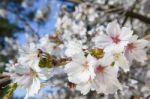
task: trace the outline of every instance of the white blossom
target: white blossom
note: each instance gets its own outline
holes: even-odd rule
[[[130,40],[127,46],[126,45],[126,49],[125,54],[127,58],[130,62],[131,64],[133,59],[134,60],[135,59],[137,61],[144,63],[147,58],[145,49],[143,49],[147,46],[148,42],[147,40],[142,39],[138,39],[138,36],[136,35],[134,35]]]
[[[133,32],[129,28],[123,27],[121,30],[119,24],[114,21],[110,23],[107,25],[106,32],[108,33],[104,34],[103,34],[97,37],[95,40],[96,47],[104,48],[105,53],[106,52],[114,50],[125,49],[123,48],[127,45],[128,41],[131,37]]]
[[[15,67],[14,71],[11,75],[11,80],[12,78],[13,82],[17,83],[18,87],[24,88],[26,91],[27,92],[25,98],[27,98],[31,96],[33,96],[38,93],[41,87],[41,81],[39,80],[47,80],[50,76],[50,74],[47,69],[40,69],[37,65],[35,66],[27,66],[19,64],[18,63]]]
[[[68,80],[73,83],[77,84],[81,83],[86,82],[90,79],[93,79],[95,76],[94,69],[93,65],[95,64],[95,58],[94,58],[90,55],[89,54],[86,58],[83,53],[78,53],[80,54],[77,54],[72,57],[72,61],[65,66],[65,70],[68,76]]]
[[[115,67],[111,67],[109,63],[110,62],[106,62],[108,61],[101,59],[103,60],[99,60],[99,64],[96,65],[95,70],[96,76],[94,80],[93,81],[93,89],[97,91],[97,93],[104,93],[106,94],[115,93],[117,90],[122,89],[121,85],[118,80],[117,77],[118,69]]]

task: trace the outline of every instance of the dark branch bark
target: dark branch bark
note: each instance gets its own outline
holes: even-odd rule
[[[127,11],[126,16],[127,16],[138,19],[146,23],[150,24],[150,18],[135,12],[131,11]]]

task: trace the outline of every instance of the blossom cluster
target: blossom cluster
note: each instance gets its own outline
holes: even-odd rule
[[[122,87],[118,79],[118,71],[123,68],[124,72],[128,72],[130,70],[130,66],[132,65],[133,60],[144,63],[146,60],[146,53],[144,49],[147,45],[147,41],[143,39],[138,39],[138,35],[133,35],[133,31],[129,28],[124,27],[120,28],[119,24],[117,22],[113,21],[113,22],[109,23],[106,28],[106,33],[101,34],[93,38],[93,40],[92,40],[94,44],[92,47],[86,46],[86,48],[83,48],[82,43],[81,43],[77,41],[72,41],[67,44],[66,54],[67,56],[72,58],[72,61],[65,66],[65,70],[68,76],[68,80],[76,85],[76,89],[80,91],[81,91],[82,94],[87,94],[90,90],[95,91],[98,93],[105,93],[107,94],[114,93],[118,90],[123,88]]]
[[[87,2],[82,3],[76,7],[74,12],[70,14],[65,12],[63,16],[58,18],[56,26],[56,31],[55,36],[50,36],[46,35],[36,42],[31,42],[24,46],[20,46],[19,50],[19,54],[17,57],[17,61],[13,62],[10,62],[9,66],[5,69],[8,71],[13,83],[16,83],[18,87],[24,88],[27,93],[25,98],[31,97],[38,93],[40,89],[44,86],[44,83],[50,79],[53,75],[53,68],[61,66],[63,71],[67,74],[68,81],[74,84],[75,89],[80,91],[84,95],[91,91],[95,91],[98,93],[102,93],[109,94],[116,93],[117,91],[122,89],[122,85],[119,80],[119,71],[122,70],[125,72],[129,72],[132,64],[135,59],[137,62],[144,63],[147,59],[145,47],[146,49],[148,42],[143,39],[139,39],[137,35],[132,33],[134,32],[130,28],[124,27],[121,28],[119,24],[115,21],[108,23],[106,28],[105,25],[107,24],[101,25],[98,19],[104,15],[97,10],[99,6],[97,3],[101,3],[102,0],[95,0],[95,2],[91,4]]]
[[[60,66],[64,67],[64,72],[67,73],[68,78],[69,82],[75,84],[75,88],[85,95],[90,91],[95,91],[98,93],[103,93],[107,94],[114,93],[122,89],[122,85],[118,79],[118,73],[121,68],[124,72],[128,72],[132,64],[133,60],[143,63],[147,60],[145,48],[148,42],[143,39],[139,39],[137,35],[133,34],[133,32],[130,28],[124,27],[120,28],[119,24],[115,21],[109,23],[104,31],[100,31],[94,36],[89,38],[92,40],[86,40],[86,42],[75,38],[71,40],[64,39],[60,37],[54,36],[56,37],[50,37],[47,35],[43,37],[37,42],[31,42],[26,45],[19,48],[19,54],[17,58],[16,62],[9,64],[6,69],[9,71],[9,74],[13,82],[17,84],[17,86],[25,89],[27,93],[25,99],[38,93],[40,89],[44,86],[43,82],[47,81],[53,74],[53,68]],[[60,63],[63,61],[63,64]]]

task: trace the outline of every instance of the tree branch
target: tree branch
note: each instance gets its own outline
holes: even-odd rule
[[[125,15],[130,17],[138,19],[146,23],[150,24],[150,18],[135,12],[131,11],[127,11],[127,13]]]

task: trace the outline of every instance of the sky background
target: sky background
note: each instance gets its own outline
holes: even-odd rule
[[[58,17],[60,6],[65,2],[58,0],[50,0],[51,9],[51,13],[48,14],[50,14],[47,20],[44,25],[42,25],[38,26],[37,23],[38,22],[33,21],[29,22],[30,27],[33,29],[34,29],[35,33],[36,31],[40,37],[46,34],[51,34],[53,33],[55,29],[55,24],[57,19],[57,15]],[[37,0],[39,1],[35,3],[34,7],[28,9],[28,11],[36,9],[39,9],[44,6],[46,2],[47,4],[47,0]],[[26,38],[24,33],[16,33],[15,35],[18,39],[20,43],[24,43],[26,42]],[[13,17],[10,18],[13,19]]]

